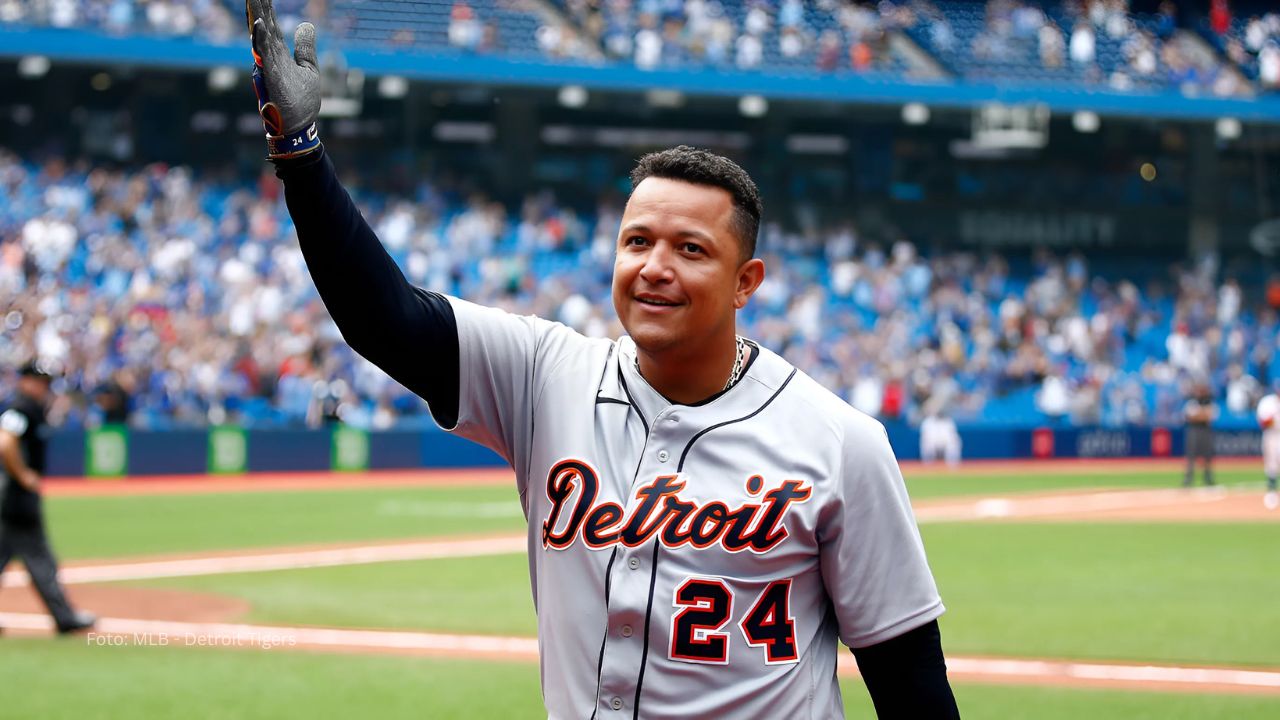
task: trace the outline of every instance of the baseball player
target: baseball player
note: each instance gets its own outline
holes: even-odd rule
[[[1280,392],[1280,382],[1273,384],[1273,390],[1259,401],[1256,412],[1256,418],[1262,430],[1262,447],[1264,471],[1266,477],[1267,489],[1264,499],[1264,504],[1267,509],[1274,510],[1280,507],[1280,495],[1277,491],[1277,479],[1280,474]]]
[[[308,268],[329,311],[351,346],[425,399],[440,426],[493,449],[512,465],[526,520],[531,587],[538,618],[543,698],[550,718],[751,718],[844,717],[836,670],[838,640],[853,649],[878,712],[885,717],[959,717],[946,674],[936,619],[944,612],[885,430],[771,352],[736,333],[735,317],[764,279],[765,264],[753,256],[762,203],[747,173],[725,158],[684,146],[643,157],[632,174],[633,189],[617,236],[613,304],[628,335],[616,341],[586,338],[555,322],[510,314],[410,286],[343,190],[314,129],[319,105],[312,26],[299,26],[291,58],[267,0],[249,0],[257,96]]]
[[[54,620],[57,633],[63,634],[90,629],[97,618],[89,613],[73,609],[57,577],[57,562],[49,545],[44,523],[39,484],[45,469],[47,426],[45,420],[45,408],[49,399],[51,375],[36,363],[28,363],[20,369],[17,395],[0,416],[0,460],[4,480],[0,505],[0,573],[15,554],[21,558],[36,589]]]
[[[944,412],[940,404],[934,403],[920,426],[920,449],[922,462],[929,463],[942,459],[950,467],[956,467],[960,465],[962,442],[955,421]]]
[[[1214,442],[1212,424],[1218,418],[1218,408],[1208,383],[1201,382],[1196,384],[1192,397],[1184,404],[1185,438],[1187,463],[1183,487],[1192,487],[1194,480],[1194,473],[1197,459],[1203,464],[1203,480],[1206,487],[1214,486],[1212,467],[1214,452]]]

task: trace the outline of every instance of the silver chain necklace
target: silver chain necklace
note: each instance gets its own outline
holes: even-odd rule
[[[746,358],[748,354],[746,340],[741,336],[735,336],[736,344],[736,350],[735,361],[732,367],[731,372],[721,392],[724,392],[736,384],[741,378],[745,365]],[[634,360],[634,366],[637,373],[643,375],[640,370],[639,359],[637,354]]]
[[[746,343],[743,337],[736,335],[736,354],[735,361],[728,379],[722,391],[727,390],[738,382],[744,369],[746,356]]]

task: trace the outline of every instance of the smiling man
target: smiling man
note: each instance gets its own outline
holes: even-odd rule
[[[410,286],[339,184],[314,127],[318,105],[313,28],[302,25],[290,58],[267,0],[250,0],[250,23],[257,62],[254,75],[269,145],[309,270],[331,315],[352,347],[426,400],[441,427],[493,449],[512,466],[527,524],[530,580],[538,621],[544,702],[551,718],[831,718],[844,716],[837,675],[838,641],[852,648],[881,717],[957,718],[935,620],[944,613],[885,430],[768,350],[737,334],[736,315],[764,280],[765,264],[752,256],[763,206],[748,174],[727,158],[684,146],[644,156],[632,173],[632,191],[618,233],[612,295],[626,337],[589,339],[559,324],[485,307]]]
[[[632,172],[633,191],[622,218],[613,279],[613,301],[621,323],[636,346],[639,366],[644,377],[672,401],[686,403],[700,402],[735,382],[749,359],[750,349],[746,341],[736,335],[736,310],[743,307],[765,277],[764,262],[752,257],[762,208],[756,187],[744,171],[727,159],[682,146],[669,152],[646,155]]]

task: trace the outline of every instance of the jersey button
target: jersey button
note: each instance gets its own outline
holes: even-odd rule
[[[633,557],[628,560],[628,565],[632,570],[636,569],[640,566],[640,562],[638,558]]]
[[[657,453],[657,457],[660,462],[665,462],[670,458],[669,453],[665,450],[661,450]]]
[[[633,628],[629,625],[625,625],[621,627],[621,635],[627,638],[631,637],[633,633]]]
[[[614,697],[611,701],[611,707],[615,710],[621,710],[623,705],[623,700],[619,697]]]

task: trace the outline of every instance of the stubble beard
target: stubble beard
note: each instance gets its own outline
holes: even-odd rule
[[[657,355],[678,347],[681,343],[681,337],[669,327],[655,327],[653,323],[644,323],[633,332],[633,328],[625,328],[638,350],[649,355]]]

